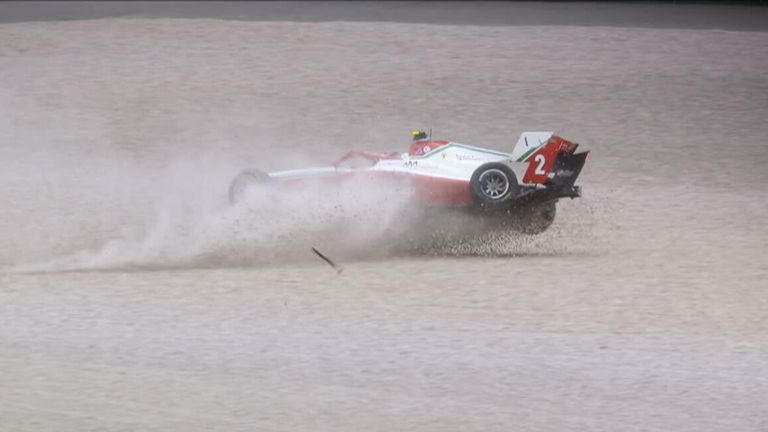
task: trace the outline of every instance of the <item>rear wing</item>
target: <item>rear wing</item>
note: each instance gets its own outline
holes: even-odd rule
[[[557,175],[558,179],[554,182],[564,184],[568,183],[572,185],[581,169],[588,154],[573,155],[579,145],[549,132],[545,133],[523,133],[513,152],[512,160],[528,165],[522,179],[522,184],[551,184]]]
[[[525,160],[537,150],[540,147],[547,143],[547,142],[554,134],[554,132],[523,132],[520,136],[511,153],[511,160],[521,162]]]

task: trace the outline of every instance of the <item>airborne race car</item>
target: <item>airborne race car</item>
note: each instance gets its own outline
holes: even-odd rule
[[[557,199],[581,197],[581,187],[574,184],[590,152],[574,153],[579,145],[548,132],[523,132],[510,153],[503,152],[447,141],[432,140],[422,131],[414,131],[411,146],[407,153],[380,153],[364,151],[350,151],[328,167],[292,170],[266,173],[253,169],[244,170],[233,179],[229,188],[229,198],[232,205],[242,199],[248,187],[257,184],[288,186],[320,181],[350,181],[362,175],[379,177],[409,186],[415,200],[426,207],[447,207],[463,209],[506,224],[524,233],[537,234],[547,229],[554,221]],[[343,162],[353,158],[364,158],[372,164],[365,168],[352,168],[342,167]]]

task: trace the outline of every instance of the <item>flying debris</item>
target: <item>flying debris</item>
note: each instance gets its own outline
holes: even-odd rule
[[[333,268],[337,271],[337,273],[341,274],[343,270],[343,266],[336,264],[334,261],[327,257],[319,251],[314,247],[310,249]]]

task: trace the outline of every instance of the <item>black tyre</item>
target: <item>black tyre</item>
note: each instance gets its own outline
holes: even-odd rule
[[[550,201],[528,205],[517,210],[513,216],[515,221],[514,228],[524,234],[539,234],[547,230],[554,221],[556,213],[556,201]]]
[[[491,210],[508,207],[511,201],[518,196],[520,189],[516,176],[510,167],[504,163],[494,162],[489,162],[478,167],[474,172],[471,178],[470,183],[471,194],[473,199],[477,205],[484,209]]]
[[[268,174],[258,170],[252,169],[247,169],[238,174],[231,182],[229,188],[229,200],[230,204],[235,204],[241,200],[245,195],[248,188],[258,185],[262,185],[268,183],[271,179]]]

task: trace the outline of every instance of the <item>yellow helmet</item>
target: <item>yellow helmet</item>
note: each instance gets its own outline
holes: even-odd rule
[[[419,130],[414,130],[411,132],[413,140],[418,140],[427,138],[427,135],[425,131]]]

